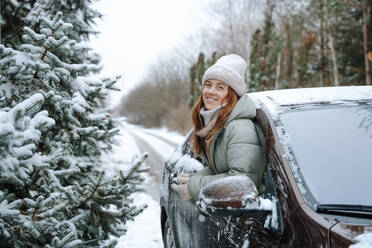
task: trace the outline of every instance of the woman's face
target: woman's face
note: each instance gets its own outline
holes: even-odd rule
[[[215,108],[222,104],[223,100],[226,96],[228,92],[228,85],[219,80],[214,79],[210,79],[206,81],[201,93],[202,97],[202,100],[207,111]]]

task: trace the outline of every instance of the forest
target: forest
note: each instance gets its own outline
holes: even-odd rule
[[[316,87],[358,85],[371,85],[370,65],[372,58],[371,44],[372,36],[372,20],[371,16],[372,0],[290,0],[218,0],[210,3],[206,11],[211,21],[197,33],[152,64],[137,88],[126,94],[117,109],[119,113],[128,117],[129,121],[149,127],[164,126],[185,133],[190,129],[190,110],[200,93],[202,76],[205,70],[224,54],[235,53],[245,58],[249,66],[246,75],[247,88],[249,92],[305,87]]]

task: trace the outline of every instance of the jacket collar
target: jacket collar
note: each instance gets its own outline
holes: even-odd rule
[[[225,123],[227,124],[232,121],[238,119],[254,119],[256,116],[257,110],[256,112],[256,107],[252,99],[246,94],[242,96],[241,96],[231,113],[229,118],[227,122]]]

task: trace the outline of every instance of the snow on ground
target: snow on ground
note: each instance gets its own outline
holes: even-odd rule
[[[128,229],[127,233],[118,240],[117,248],[159,248],[163,247],[162,239],[161,235],[160,212],[160,207],[159,202],[155,201],[149,194],[145,193],[136,193],[134,197],[137,205],[147,204],[148,206],[140,215],[136,216],[134,222],[127,223]]]
[[[126,169],[119,161],[123,161],[129,163],[132,157],[137,154],[140,154],[143,149],[137,146],[135,139],[130,133],[132,133],[144,140],[154,148],[164,160],[171,154],[171,152],[175,149],[174,144],[178,143],[184,140],[184,136],[174,132],[169,132],[165,129],[145,129],[145,128],[127,124],[123,124],[118,138],[120,142],[120,144],[114,147],[112,155],[111,153],[106,156],[111,158],[113,155],[116,163],[104,163],[105,172],[112,173],[121,169]],[[142,213],[135,218],[134,222],[127,223],[127,234],[118,239],[117,248],[154,248],[163,247],[161,234],[160,215],[160,204],[154,197],[144,192],[133,194],[133,197],[136,205],[148,204],[148,206]],[[155,181],[151,179],[149,175],[146,175],[145,187],[153,187],[152,185]]]
[[[153,147],[156,149],[164,160],[168,158],[175,149],[175,145],[180,143],[184,140],[184,136],[181,135],[174,132],[167,133],[166,129],[153,129],[137,128],[132,125],[125,125],[128,131],[133,133],[138,136],[142,139],[147,141]]]
[[[106,158],[102,159],[105,161],[106,160],[111,162],[104,162],[103,166],[106,173],[113,173],[118,171],[127,169],[128,168],[124,165],[129,165],[132,157],[136,155],[140,155],[140,151],[139,149],[135,144],[135,142],[133,138],[132,138],[122,127],[117,139],[118,140],[118,144],[114,146],[113,147],[113,152],[105,155]],[[114,164],[112,164],[111,160],[114,160]],[[114,156],[114,159],[111,157]]]
[[[176,132],[170,132],[165,128],[161,128],[163,129],[149,129],[145,130],[148,131],[150,133],[154,133],[154,134],[166,136],[167,138],[168,139],[176,143],[179,143],[183,141],[185,137]]]
[[[125,124],[125,127],[129,129],[133,129],[135,130],[142,131],[142,133],[148,133],[153,134],[158,136],[162,136],[168,138],[166,139],[175,143],[179,143],[183,141],[185,137],[177,132],[168,131],[166,128],[150,129],[146,129],[146,128],[133,125],[129,124]]]

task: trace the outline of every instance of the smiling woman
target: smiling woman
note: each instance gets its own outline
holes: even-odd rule
[[[199,98],[194,107],[192,112],[194,128],[192,136],[193,150],[195,155],[199,157],[204,165],[203,169],[194,175],[183,174],[177,177],[171,186],[183,199],[187,200],[191,199],[198,200],[201,188],[215,180],[228,176],[245,175],[249,177],[254,183],[259,190],[261,187],[261,181],[264,168],[263,152],[253,119],[256,117],[256,109],[252,100],[245,94],[246,88],[244,77],[246,68],[246,62],[239,56],[234,54],[230,54],[220,58],[217,62],[206,71],[203,77],[203,87]]]

